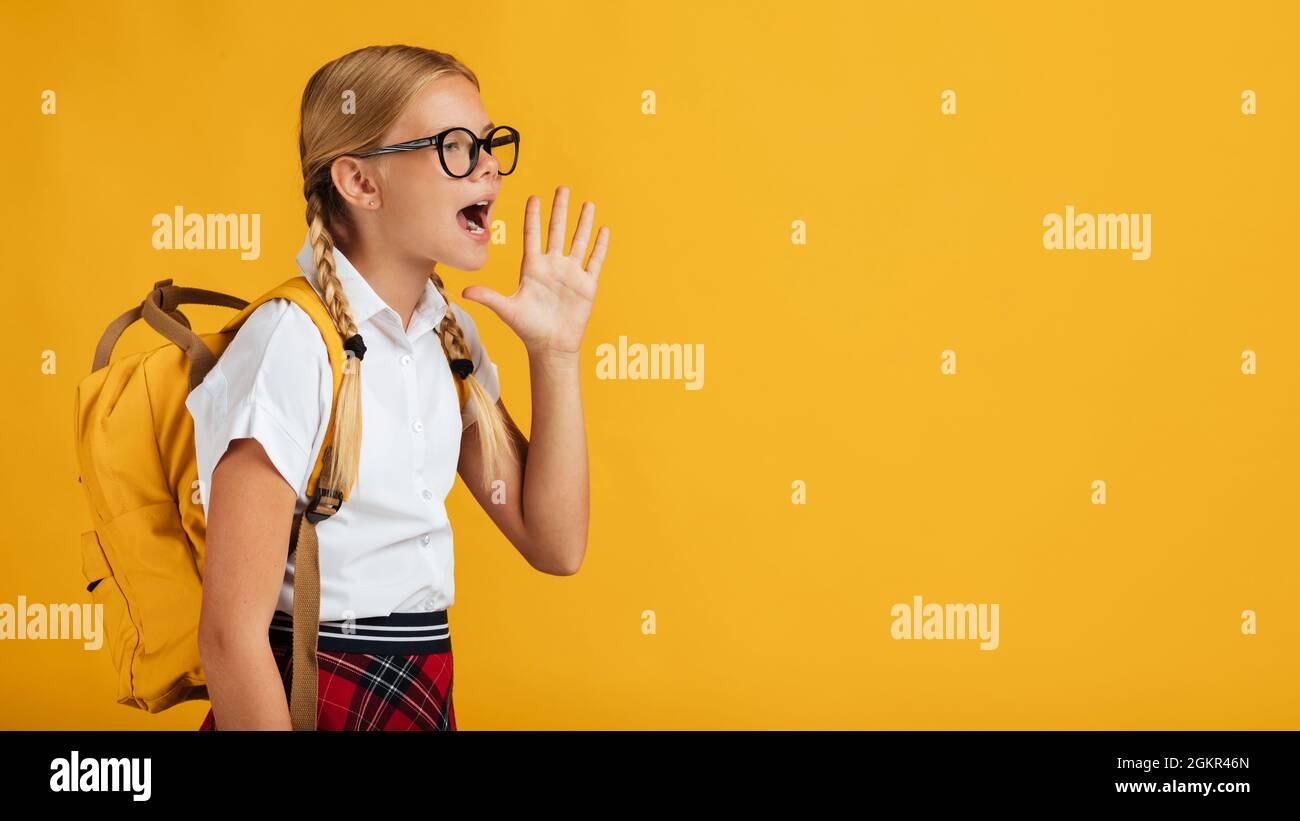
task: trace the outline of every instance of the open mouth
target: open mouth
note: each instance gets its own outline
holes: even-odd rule
[[[461,227],[471,235],[476,237],[485,236],[485,231],[492,205],[492,200],[482,200],[460,209],[457,213],[457,220]]]

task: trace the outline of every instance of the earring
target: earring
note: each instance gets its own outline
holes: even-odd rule
[[[375,205],[374,200],[370,200],[369,203],[371,205]]]

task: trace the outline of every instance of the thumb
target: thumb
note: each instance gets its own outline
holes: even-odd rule
[[[473,285],[464,289],[461,294],[462,297],[486,306],[504,320],[508,316],[507,298],[492,288],[482,285]]]

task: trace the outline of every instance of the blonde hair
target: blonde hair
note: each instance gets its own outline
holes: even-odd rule
[[[335,326],[345,340],[358,332],[336,270],[333,255],[335,236],[354,228],[331,177],[331,164],[339,157],[380,147],[383,135],[428,82],[454,72],[462,75],[479,87],[479,82],[471,70],[449,54],[418,47],[397,45],[366,47],[344,55],[320,67],[311,78],[303,91],[299,140],[309,234],[318,280]],[[361,443],[360,360],[350,359],[344,369],[335,411],[333,445],[327,452],[318,486],[338,490],[346,499],[356,481]],[[507,462],[515,456],[514,440],[506,419],[473,373],[462,380],[478,426],[485,488],[503,475]],[[438,329],[449,368],[451,359],[473,359],[463,333],[450,306]],[[342,113],[341,102],[348,91],[364,102],[352,113]],[[432,269],[429,276],[445,301],[446,294],[441,277]]]

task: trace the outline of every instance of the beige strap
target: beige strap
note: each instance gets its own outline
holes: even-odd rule
[[[127,327],[141,319],[142,310],[139,305],[125,312],[111,323],[101,337],[96,349],[92,366],[92,372],[100,369],[109,363],[113,349]],[[187,317],[178,309],[166,312],[187,328],[192,328],[191,324]]]
[[[318,665],[317,654],[320,606],[320,584],[316,525],[300,513],[295,542],[296,559],[294,569],[293,595],[292,674],[290,709],[293,730],[315,730],[317,725]]]
[[[141,308],[137,306],[128,310],[117,318],[107,327],[96,348],[92,368],[92,372],[96,371],[108,364],[113,350],[122,333],[132,324],[141,318]]]
[[[182,349],[190,362],[189,387],[191,391],[201,383],[204,377],[216,363],[216,356],[191,329],[182,325],[160,308],[151,296],[141,306],[143,319],[159,333]]]
[[[215,363],[216,358],[195,333],[187,317],[176,308],[183,304],[213,305],[241,310],[249,303],[240,298],[214,291],[172,285],[170,278],[156,282],[154,288],[140,306],[126,311],[111,323],[102,336],[96,348],[92,371],[98,370],[108,364],[113,350],[122,333],[133,323],[142,318],[152,327],[187,353],[190,363],[190,390],[196,387]]]
[[[188,304],[211,305],[241,310],[248,305],[247,300],[224,293],[203,289],[170,285],[171,280],[163,280],[154,285],[160,296],[160,306],[168,312],[180,305]]]

